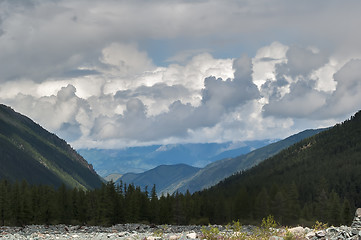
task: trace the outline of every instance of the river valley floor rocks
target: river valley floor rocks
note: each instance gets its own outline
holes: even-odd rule
[[[160,226],[140,224],[118,224],[111,227],[91,226],[78,226],[56,225],[47,226],[43,225],[30,225],[22,227],[10,227],[4,226],[0,227],[0,239],[22,240],[25,239],[33,240],[46,239],[57,239],[61,240],[70,239],[78,239],[97,240],[108,239],[112,240],[116,239],[133,240],[148,240],[167,239],[172,240],[203,239],[202,230],[202,226],[193,225],[187,226],[164,225]],[[282,240],[289,239],[289,232],[294,237],[290,239],[305,240],[361,240],[361,208],[357,209],[351,226],[330,227],[326,229],[315,229],[305,228],[300,226],[287,229],[283,228],[271,230],[274,234],[268,237],[268,240]],[[251,235],[258,229],[253,226],[242,226],[241,232]],[[225,236],[228,230],[223,226],[215,225],[211,227],[219,229],[219,236]],[[232,239],[237,239],[237,232],[228,236],[233,236]]]

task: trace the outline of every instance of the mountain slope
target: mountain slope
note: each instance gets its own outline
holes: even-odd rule
[[[318,129],[316,130],[306,130],[285,139],[255,150],[247,154],[232,158],[223,159],[212,163],[208,165],[189,178],[175,183],[164,190],[164,193],[172,193],[177,191],[185,193],[188,189],[192,193],[212,186],[224,179],[234,174],[252,167],[266,159],[276,154],[282,150],[306,138],[314,135],[326,129]]]
[[[100,187],[102,182],[100,178],[89,164],[74,150],[63,140],[52,134],[47,131],[27,117],[17,113],[9,107],[0,104],[0,179],[3,178],[13,181],[25,179],[28,183],[35,184],[47,184],[55,186],[59,186],[63,183],[70,187],[77,187],[87,189]]]
[[[307,220],[317,220],[336,225],[352,219],[341,219],[350,214],[355,207],[361,206],[361,201],[360,197],[361,191],[361,112],[357,112],[351,119],[336,125],[332,128],[302,141],[284,150],[244,173],[235,175],[223,181],[214,187],[201,193],[206,198],[210,201],[221,199],[237,209],[233,217],[243,219],[253,216],[253,218],[261,218],[268,214],[274,215],[278,221],[288,224],[296,223],[298,219],[303,218]]]
[[[157,193],[161,192],[170,184],[174,182],[178,182],[183,180],[194,174],[200,170],[200,168],[193,167],[185,164],[177,164],[175,165],[161,165],[153,169],[147,171],[143,173],[128,173],[123,175],[118,182],[121,181],[128,184],[132,183],[137,186],[140,186],[143,190],[147,185],[150,189],[155,183],[156,187]]]

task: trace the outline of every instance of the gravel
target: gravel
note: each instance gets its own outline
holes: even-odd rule
[[[119,224],[111,227],[89,226],[78,226],[56,225],[47,226],[41,225],[31,225],[23,227],[0,227],[0,239],[30,239],[34,240],[39,239],[91,239],[97,240],[104,239],[145,239],[149,240],[162,239],[197,239],[201,232],[201,226],[175,226],[165,225],[161,226],[138,224]]]

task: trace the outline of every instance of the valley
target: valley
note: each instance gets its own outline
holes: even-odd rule
[[[2,179],[0,183],[0,221],[4,224],[14,225],[35,223],[40,224],[61,222],[65,224],[86,222],[91,225],[104,225],[144,221],[157,224],[200,225],[211,223],[225,224],[237,219],[243,223],[254,223],[269,215],[274,216],[276,221],[283,225],[291,225],[299,223],[309,225],[317,219],[335,225],[350,224],[352,213],[360,203],[358,197],[359,168],[361,133],[361,112],[357,112],[354,116],[330,128],[303,131],[280,141],[275,142],[234,158],[219,159],[201,169],[184,164],[172,165],[161,165],[145,172],[112,176],[119,179],[115,182],[102,183],[91,166],[62,140],[51,134],[24,116],[5,106],[1,106],[0,118],[2,122],[1,135],[3,156],[15,156],[1,158],[3,162],[1,166]],[[58,171],[49,166],[50,163],[69,173],[85,187],[74,186],[66,179],[59,185],[54,184],[48,174],[56,175]],[[23,175],[16,175],[21,171],[25,172],[27,165],[20,163],[14,172],[10,159],[21,159],[47,170],[46,174],[39,174],[37,168]],[[33,182],[32,172],[38,173],[37,179],[45,178],[39,182]],[[98,186],[91,188],[89,184],[94,178],[98,180]],[[166,192],[169,186],[175,186],[172,192]],[[203,172],[205,177],[198,178]],[[87,176],[82,181],[80,176]],[[17,202],[13,204],[14,196]],[[50,150],[59,152],[49,153]]]

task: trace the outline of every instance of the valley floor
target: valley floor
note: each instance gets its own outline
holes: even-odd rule
[[[41,225],[31,225],[23,227],[10,227],[4,226],[0,227],[0,239],[10,239],[15,240],[29,239],[33,240],[38,239],[57,239],[61,240],[70,239],[76,239],[99,240],[103,239],[146,240],[169,239],[169,240],[206,239],[213,240],[217,239],[228,240],[261,240],[284,240],[288,239],[297,240],[313,240],[330,239],[334,240],[345,239],[360,239],[361,235],[361,221],[354,222],[352,226],[330,227],[326,229],[313,229],[298,227],[288,229],[281,228],[265,230],[252,226],[242,226],[239,232],[230,229],[226,227],[217,225],[205,227],[199,226],[184,226],[164,225],[160,226],[139,224],[119,224],[111,227],[89,226],[78,226],[56,225],[47,226]]]
[[[8,227],[6,226],[0,227],[0,239],[44,239],[91,239],[95,240],[106,239],[164,239],[196,239],[201,233],[201,226],[157,226],[138,224],[119,224],[111,227],[89,226],[77,226],[55,225],[48,226],[40,225],[31,225],[23,227]]]

